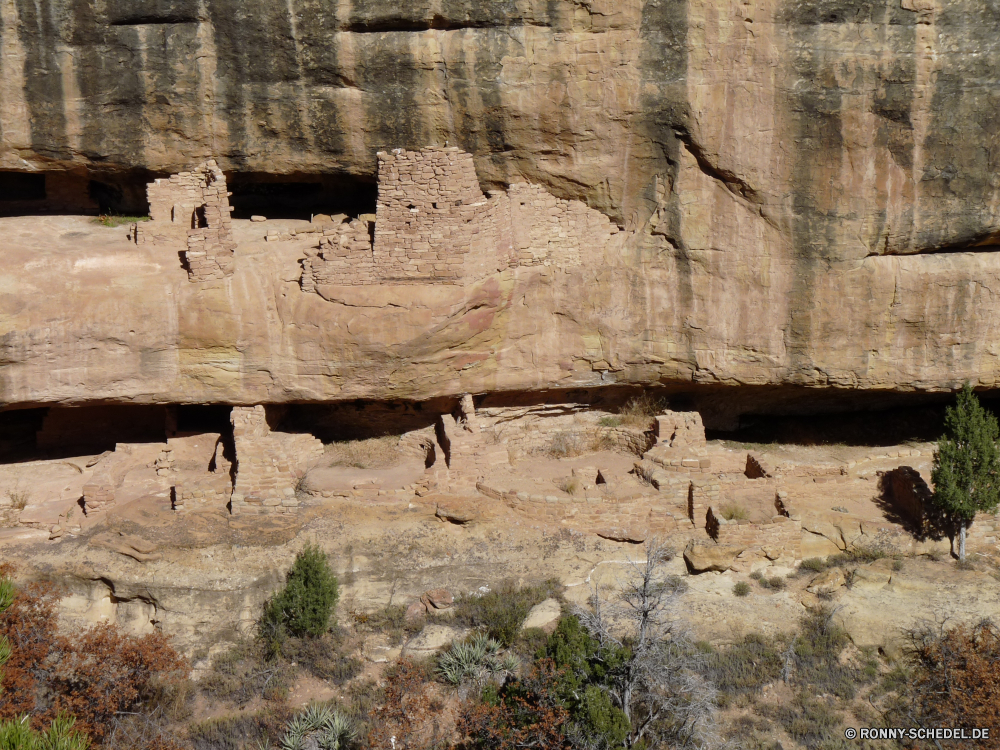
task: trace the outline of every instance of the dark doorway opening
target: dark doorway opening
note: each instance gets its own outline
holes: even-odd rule
[[[230,199],[234,218],[247,219],[256,214],[276,219],[309,219],[316,214],[345,214],[352,217],[375,212],[377,197],[377,185],[374,178],[364,178],[345,175],[307,174],[276,175],[265,173],[238,172],[227,175],[227,184],[232,195]]]

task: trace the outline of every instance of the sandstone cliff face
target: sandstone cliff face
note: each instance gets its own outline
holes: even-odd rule
[[[489,3],[457,0],[258,3],[250,0],[66,0],[40,5],[24,0],[1,0],[0,168],[177,171],[213,155],[230,172],[374,174],[378,149],[455,145],[471,152],[484,190],[526,180],[610,215],[624,230],[622,244],[602,249],[583,268],[509,271],[468,287],[302,296],[295,285],[297,259],[271,250],[250,251],[232,281],[212,290],[187,286],[176,259],[131,256],[122,264],[111,241],[74,258],[10,250],[2,259],[0,400],[5,403],[78,403],[90,400],[251,402],[359,397],[424,398],[440,394],[632,383],[796,384],[853,388],[941,390],[967,379],[992,387],[998,380],[994,289],[1000,289],[995,248],[1000,242],[1000,130],[994,122],[1000,95],[1000,15],[991,0],[507,0]]]

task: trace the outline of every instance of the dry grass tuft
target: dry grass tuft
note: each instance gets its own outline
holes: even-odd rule
[[[570,495],[575,495],[581,488],[579,480],[575,477],[569,477],[560,481],[557,485],[560,490]]]
[[[720,514],[722,518],[728,521],[735,521],[746,520],[750,517],[748,511],[743,507],[735,503],[728,503],[720,508]]]
[[[387,468],[396,464],[400,457],[398,450],[399,436],[385,436],[384,437],[331,443],[326,445],[326,456],[329,466],[346,466],[363,469],[372,469]]]

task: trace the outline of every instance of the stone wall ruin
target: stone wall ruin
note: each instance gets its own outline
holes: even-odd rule
[[[523,183],[512,185],[509,192],[495,191],[486,196],[480,190],[472,155],[453,148],[425,148],[418,152],[398,150],[378,153],[378,202],[373,236],[367,223],[356,220],[325,231],[317,252],[303,260],[302,290],[314,291],[317,285],[367,285],[381,283],[465,283],[509,267],[545,265],[581,266],[584,251],[603,248],[619,230],[607,217],[578,201],[559,200],[540,187]]]
[[[134,225],[134,237],[137,244],[162,244],[187,248],[183,252],[190,280],[197,282],[222,279],[232,274],[235,248],[231,230],[231,211],[225,176],[214,160],[209,160],[189,172],[182,172],[165,179],[158,179],[147,186],[147,196],[150,210],[150,221]]]

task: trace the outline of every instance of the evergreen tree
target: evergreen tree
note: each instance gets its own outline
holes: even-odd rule
[[[339,597],[338,581],[331,569],[326,555],[317,545],[308,544],[297,556],[288,574],[285,588],[278,592],[266,603],[259,627],[262,635],[274,651],[278,649],[286,631],[296,636],[319,636],[327,630]]]
[[[1000,501],[1000,457],[997,446],[1000,429],[996,418],[981,406],[967,381],[958,395],[956,406],[947,408],[945,419],[945,433],[939,441],[935,454],[932,476],[934,487],[933,502],[959,530],[959,559],[965,561],[966,531],[979,511],[994,512]]]

